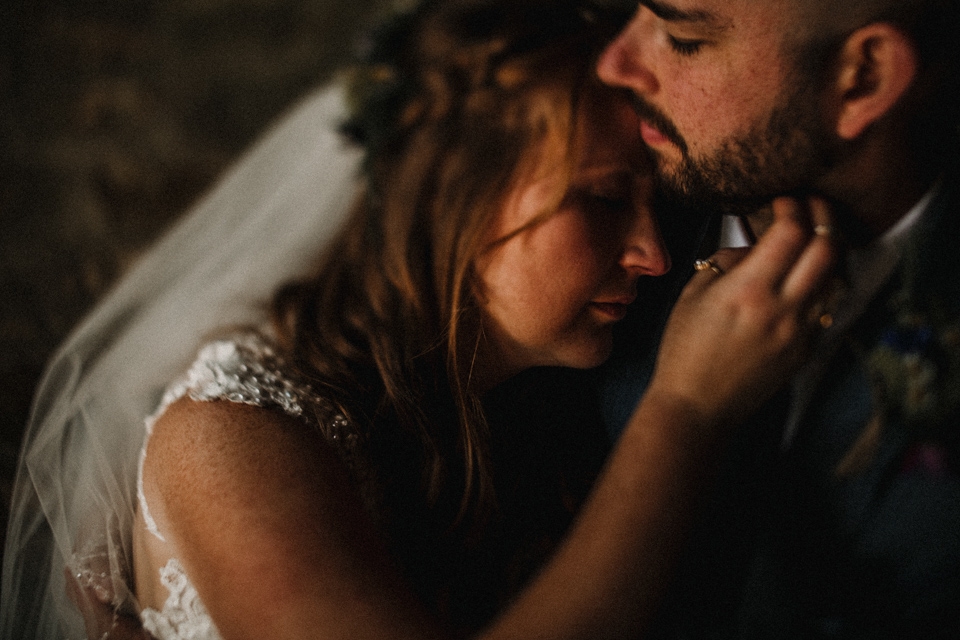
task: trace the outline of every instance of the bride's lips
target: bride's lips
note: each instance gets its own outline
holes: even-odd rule
[[[607,303],[595,302],[590,305],[599,311],[603,315],[615,321],[621,320],[626,316],[627,310],[627,305],[620,303]]]
[[[641,120],[640,127],[641,136],[645,143],[652,147],[662,146],[671,143],[670,139],[646,120]]]
[[[622,320],[626,315],[629,304],[633,301],[634,297],[630,297],[615,300],[597,301],[591,302],[590,306],[598,311],[601,315],[614,321]]]

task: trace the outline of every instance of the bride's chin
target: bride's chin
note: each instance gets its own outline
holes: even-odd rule
[[[569,353],[560,366],[581,369],[591,369],[601,365],[611,356],[613,345],[612,329],[604,328],[597,335],[591,336],[589,340],[585,340]]]

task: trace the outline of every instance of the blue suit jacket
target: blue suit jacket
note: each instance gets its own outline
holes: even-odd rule
[[[872,415],[871,393],[864,368],[852,350],[842,349],[831,362],[814,402],[803,418],[797,440],[787,452],[779,445],[788,396],[784,391],[739,432],[726,457],[719,482],[707,496],[658,624],[659,636],[677,638],[960,638],[960,422],[950,425],[937,452],[950,463],[946,468],[913,463],[923,455],[922,443],[895,424],[885,430],[878,450],[866,471],[840,480],[836,474],[837,465]],[[920,232],[924,280],[956,317],[960,317],[960,179],[935,200]],[[623,349],[602,373],[601,388],[605,414],[613,432],[623,423],[649,376],[651,355]],[[884,290],[862,320],[867,323],[890,291]]]

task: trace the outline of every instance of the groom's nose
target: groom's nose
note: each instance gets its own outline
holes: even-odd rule
[[[655,93],[659,85],[650,68],[646,63],[641,46],[653,25],[650,18],[654,15],[641,5],[626,26],[606,48],[600,57],[597,66],[597,72],[602,81],[612,86],[627,88],[639,94]]]

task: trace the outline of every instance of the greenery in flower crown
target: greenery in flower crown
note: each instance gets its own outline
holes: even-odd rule
[[[410,45],[409,40],[417,25],[419,16],[425,3],[419,3],[406,10],[395,13],[366,37],[362,44],[359,58],[347,70],[347,98],[350,117],[340,128],[350,139],[366,148],[368,158],[386,145],[395,131],[399,112],[403,105],[414,91],[413,81],[403,59]]]
[[[495,78],[476,75],[483,66],[470,61],[470,55],[489,56],[485,71],[493,75],[500,60],[545,48],[547,44],[580,33],[588,25],[611,35],[629,17],[629,13],[615,10],[595,0],[421,0],[407,3],[372,31],[363,42],[356,60],[346,71],[347,100],[350,116],[341,129],[347,136],[366,149],[365,169],[368,173],[376,159],[398,142],[416,122],[415,103],[426,95],[437,103],[449,100],[448,109],[455,110],[458,96],[453,92],[440,90],[431,73],[443,74],[444,80],[455,90],[496,82]],[[439,31],[450,40],[435,50],[429,50],[436,42],[425,44],[423,39],[436,38]],[[427,30],[424,26],[431,21],[446,21],[442,29]],[[446,47],[446,55],[441,57],[440,50]]]

